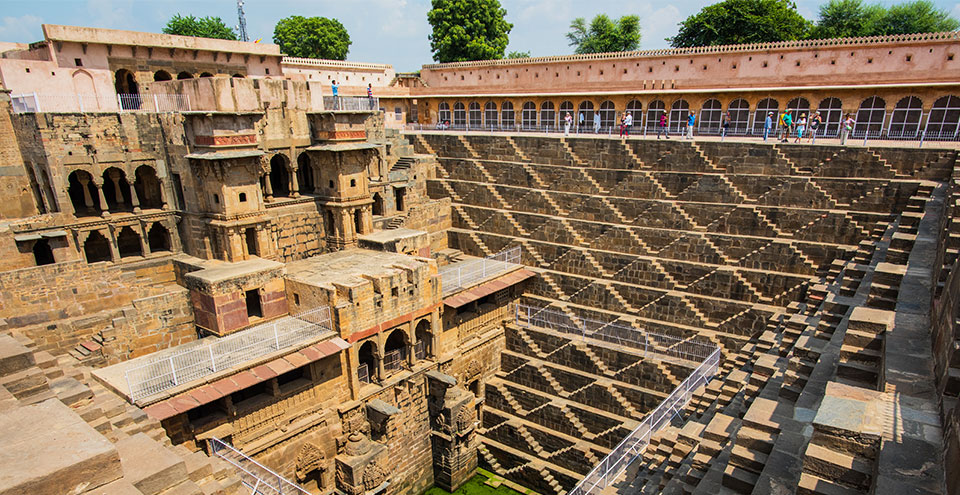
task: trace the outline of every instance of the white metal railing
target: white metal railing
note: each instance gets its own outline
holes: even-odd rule
[[[700,363],[713,353],[717,347],[713,344],[680,337],[649,332],[614,320],[606,322],[588,318],[575,317],[564,312],[541,307],[537,307],[521,304],[515,304],[514,321],[518,326],[527,328],[532,327],[541,328],[572,335],[582,340],[589,339],[635,349],[640,352],[642,356],[667,361],[673,358],[690,362]]]
[[[151,396],[180,385],[264,356],[284,348],[333,333],[329,307],[324,306],[298,314],[284,317],[234,333],[205,345],[187,345],[186,349],[159,356],[142,365],[126,370],[125,377],[130,399],[134,401]]]
[[[442,293],[446,295],[487,277],[499,274],[512,269],[520,264],[521,254],[520,246],[516,246],[485,258],[452,264],[440,270]]]
[[[241,483],[251,490],[250,495],[310,495],[309,492],[244,454],[235,448],[213,436],[209,441],[209,449],[211,454],[219,457],[238,469],[240,475]]]
[[[189,95],[181,94],[133,94],[99,95],[82,94],[76,95],[58,95],[30,93],[10,96],[14,113],[72,113],[95,112],[126,112],[130,111],[153,112],[180,112],[192,110]]]
[[[582,495],[599,493],[614,482],[620,475],[638,456],[642,455],[649,443],[651,436],[667,424],[686,404],[699,387],[708,384],[719,368],[721,350],[718,346],[673,392],[642,420],[638,427],[629,434],[582,480],[567,495]]]
[[[323,96],[323,104],[325,110],[345,111],[379,111],[379,100],[377,97],[355,96]]]

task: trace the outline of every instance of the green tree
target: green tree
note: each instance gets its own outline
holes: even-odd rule
[[[610,19],[606,14],[598,14],[593,19],[588,27],[584,18],[576,18],[571,22],[570,30],[566,35],[570,45],[575,47],[575,53],[579,54],[612,52],[636,50],[639,46],[641,37],[639,21],[639,17],[635,15],[628,15],[619,18],[615,21]]]
[[[509,41],[508,36],[513,26],[505,20],[506,10],[502,8],[499,0],[431,0],[432,8],[428,13],[427,18],[433,29],[432,34],[428,36],[434,60],[441,63],[490,59],[502,59]]]
[[[506,58],[511,59],[530,58],[531,54],[530,51],[512,51],[507,54]]]
[[[233,40],[237,40],[237,35],[233,30],[225,25],[221,18],[217,17],[204,17],[198,18],[192,15],[184,16],[176,13],[161,31],[166,34]]]
[[[338,20],[321,17],[312,17],[292,16],[280,20],[276,25],[274,30],[273,41],[280,46],[281,51],[290,56],[297,57],[345,60],[351,44],[350,38],[346,29]]]
[[[875,25],[875,35],[909,34],[934,32],[955,31],[960,27],[960,22],[943,9],[938,9],[930,0],[916,0],[891,6],[886,13]]]
[[[886,13],[886,9],[877,4],[871,5],[866,5],[860,0],[831,0],[819,8],[819,19],[809,34],[811,38],[819,39],[868,36],[875,32],[877,24]]]
[[[698,13],[681,22],[679,31],[676,36],[667,39],[673,47],[688,47],[781,41],[803,39],[808,33],[811,24],[797,12],[795,4],[789,0],[727,0],[705,7]]]

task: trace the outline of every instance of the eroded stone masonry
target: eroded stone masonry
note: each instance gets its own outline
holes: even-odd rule
[[[601,493],[960,493],[960,340],[955,329],[960,295],[957,148],[934,143],[776,144],[742,139],[682,141],[532,133],[498,123],[499,132],[398,130],[406,119],[434,127],[452,91],[483,92],[453,74],[509,71],[517,62],[552,67],[586,61],[562,58],[427,68],[423,79],[385,66],[283,58],[275,46],[46,25],[44,42],[4,48],[0,104],[0,386],[1,494],[420,494],[433,485],[454,491],[483,467],[504,482],[546,495]],[[840,40],[839,46],[891,52],[931,46],[924,68],[955,45],[955,35],[919,39]],[[635,74],[617,69],[618,87],[647,102],[667,85],[630,83]],[[28,83],[67,92],[69,104],[50,107],[51,98],[10,93]],[[785,51],[805,57],[818,47],[731,47],[738,54]],[[659,55],[636,53],[595,61],[604,68],[631,57],[647,63]],[[354,78],[334,100],[324,77]],[[455,121],[482,115],[474,103],[453,108]],[[960,114],[944,106],[938,133],[957,124]],[[512,89],[550,93],[526,75]],[[383,99],[365,97],[367,77]],[[72,76],[37,77],[49,68]]]

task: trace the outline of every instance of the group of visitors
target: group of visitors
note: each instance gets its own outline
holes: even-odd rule
[[[792,135],[795,143],[801,143],[805,135],[809,141],[815,141],[816,134],[824,124],[820,111],[815,111],[808,121],[806,112],[801,112],[795,122],[791,110],[786,110],[778,116],[772,111],[768,112],[764,124],[763,140],[767,141],[770,134],[775,131],[777,140],[782,143],[788,143]],[[856,123],[851,114],[847,114],[841,125],[841,144],[845,145],[847,138],[852,131]],[[776,117],[776,124],[773,122]]]

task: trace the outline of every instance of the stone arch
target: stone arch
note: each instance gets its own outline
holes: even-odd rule
[[[616,111],[614,103],[610,100],[602,101],[599,107],[599,111],[601,122],[601,126],[604,130],[611,129],[616,126]]]
[[[881,133],[886,113],[886,101],[878,96],[873,96],[863,100],[859,107],[855,118],[856,122],[854,129],[854,134],[860,136],[879,137]]]
[[[665,113],[666,109],[665,104],[662,100],[657,99],[652,101],[651,101],[647,108],[647,120],[646,125],[649,130],[655,131],[658,126],[661,115]]]
[[[499,115],[496,103],[492,101],[488,101],[485,105],[484,110],[484,125],[489,129],[493,129],[499,125]]]
[[[466,126],[466,112],[464,104],[459,101],[454,104],[453,111],[453,126],[461,128]]]
[[[304,151],[297,156],[297,162],[298,166],[297,171],[297,175],[299,191],[302,194],[311,193],[317,188],[314,179],[314,170],[308,152]]]
[[[468,114],[468,120],[470,128],[482,128],[482,113],[481,108],[479,103],[475,102],[471,102],[469,105]]]
[[[238,74],[234,74],[230,77],[237,78],[244,78],[245,76],[241,74],[237,73]]]
[[[428,318],[422,318],[415,326],[416,352],[423,355],[417,357],[422,358],[433,355],[432,340],[433,342],[433,334],[430,322]]]
[[[937,99],[934,103],[928,119],[925,134],[928,138],[948,138],[955,137],[960,131],[960,97],[952,95],[948,95]]]
[[[141,102],[139,91],[139,86],[136,80],[134,73],[126,69],[118,69],[115,74],[115,88],[116,92],[120,97],[120,104],[123,110],[135,110],[140,108]]]
[[[583,116],[582,125],[586,127],[591,127],[593,124],[594,105],[592,101],[586,100],[579,103],[575,118],[575,122],[579,124],[581,123],[581,115]]]
[[[270,160],[270,168],[269,179],[271,183],[274,197],[286,197],[290,196],[290,173],[287,159],[285,155],[277,152]]]
[[[554,103],[551,101],[543,101],[540,106],[540,126],[549,132],[551,130],[557,127],[557,117]]]
[[[521,130],[535,130],[537,126],[537,109],[536,104],[532,101],[527,101],[523,103],[521,113]]]
[[[372,212],[373,216],[381,216],[384,214],[383,209],[384,204],[383,199],[379,192],[378,193],[374,193],[372,199],[373,199]]]
[[[753,131],[756,134],[762,135],[766,117],[769,111],[774,113],[774,125],[776,125],[779,109],[779,103],[776,99],[770,98],[764,98],[757,103],[756,109],[754,114]]]
[[[737,98],[728,103],[727,110],[730,116],[730,128],[729,132],[732,134],[746,134],[749,124],[749,116],[750,106],[746,99],[742,98]]]
[[[208,72],[203,72],[198,76],[201,78],[209,78],[214,77],[214,75]]]
[[[72,72],[72,81],[75,93],[80,100],[85,111],[92,110],[96,110],[100,109],[96,89],[93,78],[86,70],[80,69]]]
[[[189,72],[185,71],[182,71],[177,74],[177,80],[193,79],[194,75]]]
[[[642,103],[636,99],[632,99],[627,103],[625,108],[625,112],[629,112],[633,117],[633,125],[638,128],[642,126],[643,115],[642,111],[643,107]]]
[[[409,337],[405,331],[401,328],[395,328],[388,336],[384,343],[384,351],[383,355],[384,365],[384,370],[388,372],[399,370],[403,366],[408,354]]]
[[[364,375],[366,379],[365,383],[370,383],[378,379],[378,366],[377,362],[378,346],[374,340],[370,339],[360,345],[358,352],[358,378],[364,381]],[[364,368],[366,371],[366,375],[364,373]]]
[[[88,263],[93,263],[112,260],[112,256],[110,244],[106,237],[100,231],[91,231],[88,235],[84,243],[83,248],[86,259]]]
[[[316,482],[318,489],[323,489],[323,484],[321,474],[327,469],[324,465],[325,460],[325,456],[322,451],[314,444],[307,442],[302,445],[299,450],[296,458],[295,467],[295,475],[298,483],[304,484],[311,480]]]
[[[149,248],[151,252],[164,251],[171,251],[171,243],[170,234],[166,227],[159,222],[155,222],[150,228],[147,235]]]
[[[42,238],[35,241],[32,250],[36,265],[39,266],[55,263],[54,255],[51,247],[50,247],[48,239]]]
[[[88,172],[84,170],[74,170],[68,177],[68,195],[75,212],[75,216],[94,215],[100,215],[102,210],[96,185],[93,181],[93,176]]]
[[[699,133],[704,134],[708,133],[713,134],[718,134],[720,130],[722,115],[722,105],[718,99],[710,98],[703,102],[697,122],[697,128]]]
[[[786,108],[794,123],[798,122],[801,116],[805,115],[808,119],[810,116],[810,103],[806,98],[800,97],[796,97],[789,101]]]
[[[923,102],[919,97],[913,96],[908,96],[899,100],[894,109],[891,119],[889,128],[887,132],[889,138],[912,138],[918,136],[920,131],[920,123],[923,112]]]
[[[817,135],[830,136],[838,136],[840,125],[843,118],[843,113],[842,102],[839,98],[829,97],[820,101],[816,110],[820,112],[823,124]]]
[[[566,113],[570,113],[574,124],[576,124],[577,120],[576,114],[575,114],[573,102],[568,100],[566,100],[561,102],[558,108],[558,121],[564,121]]]
[[[154,81],[167,81],[172,80],[172,75],[168,72],[164,70],[159,70],[154,73]]]
[[[163,205],[161,190],[161,183],[154,168],[147,165],[142,165],[135,170],[135,177],[134,188],[142,208],[160,209]]]
[[[451,118],[450,108],[449,103],[445,102],[441,102],[438,106],[438,123],[445,123],[450,122]]]
[[[515,115],[513,102],[506,101],[501,104],[501,116],[500,114],[502,128],[513,129],[515,125]]]
[[[687,119],[689,115],[689,104],[684,98],[678,98],[671,106],[668,125],[671,132],[679,132],[682,128],[685,129],[687,124]]]
[[[143,253],[140,235],[130,226],[123,226],[117,236],[117,246],[120,257],[122,258],[134,256],[143,256]]]
[[[130,186],[125,173],[122,169],[115,167],[109,167],[104,171],[102,176],[103,180],[102,190],[107,204],[108,211],[120,211],[130,209],[132,202]]]

